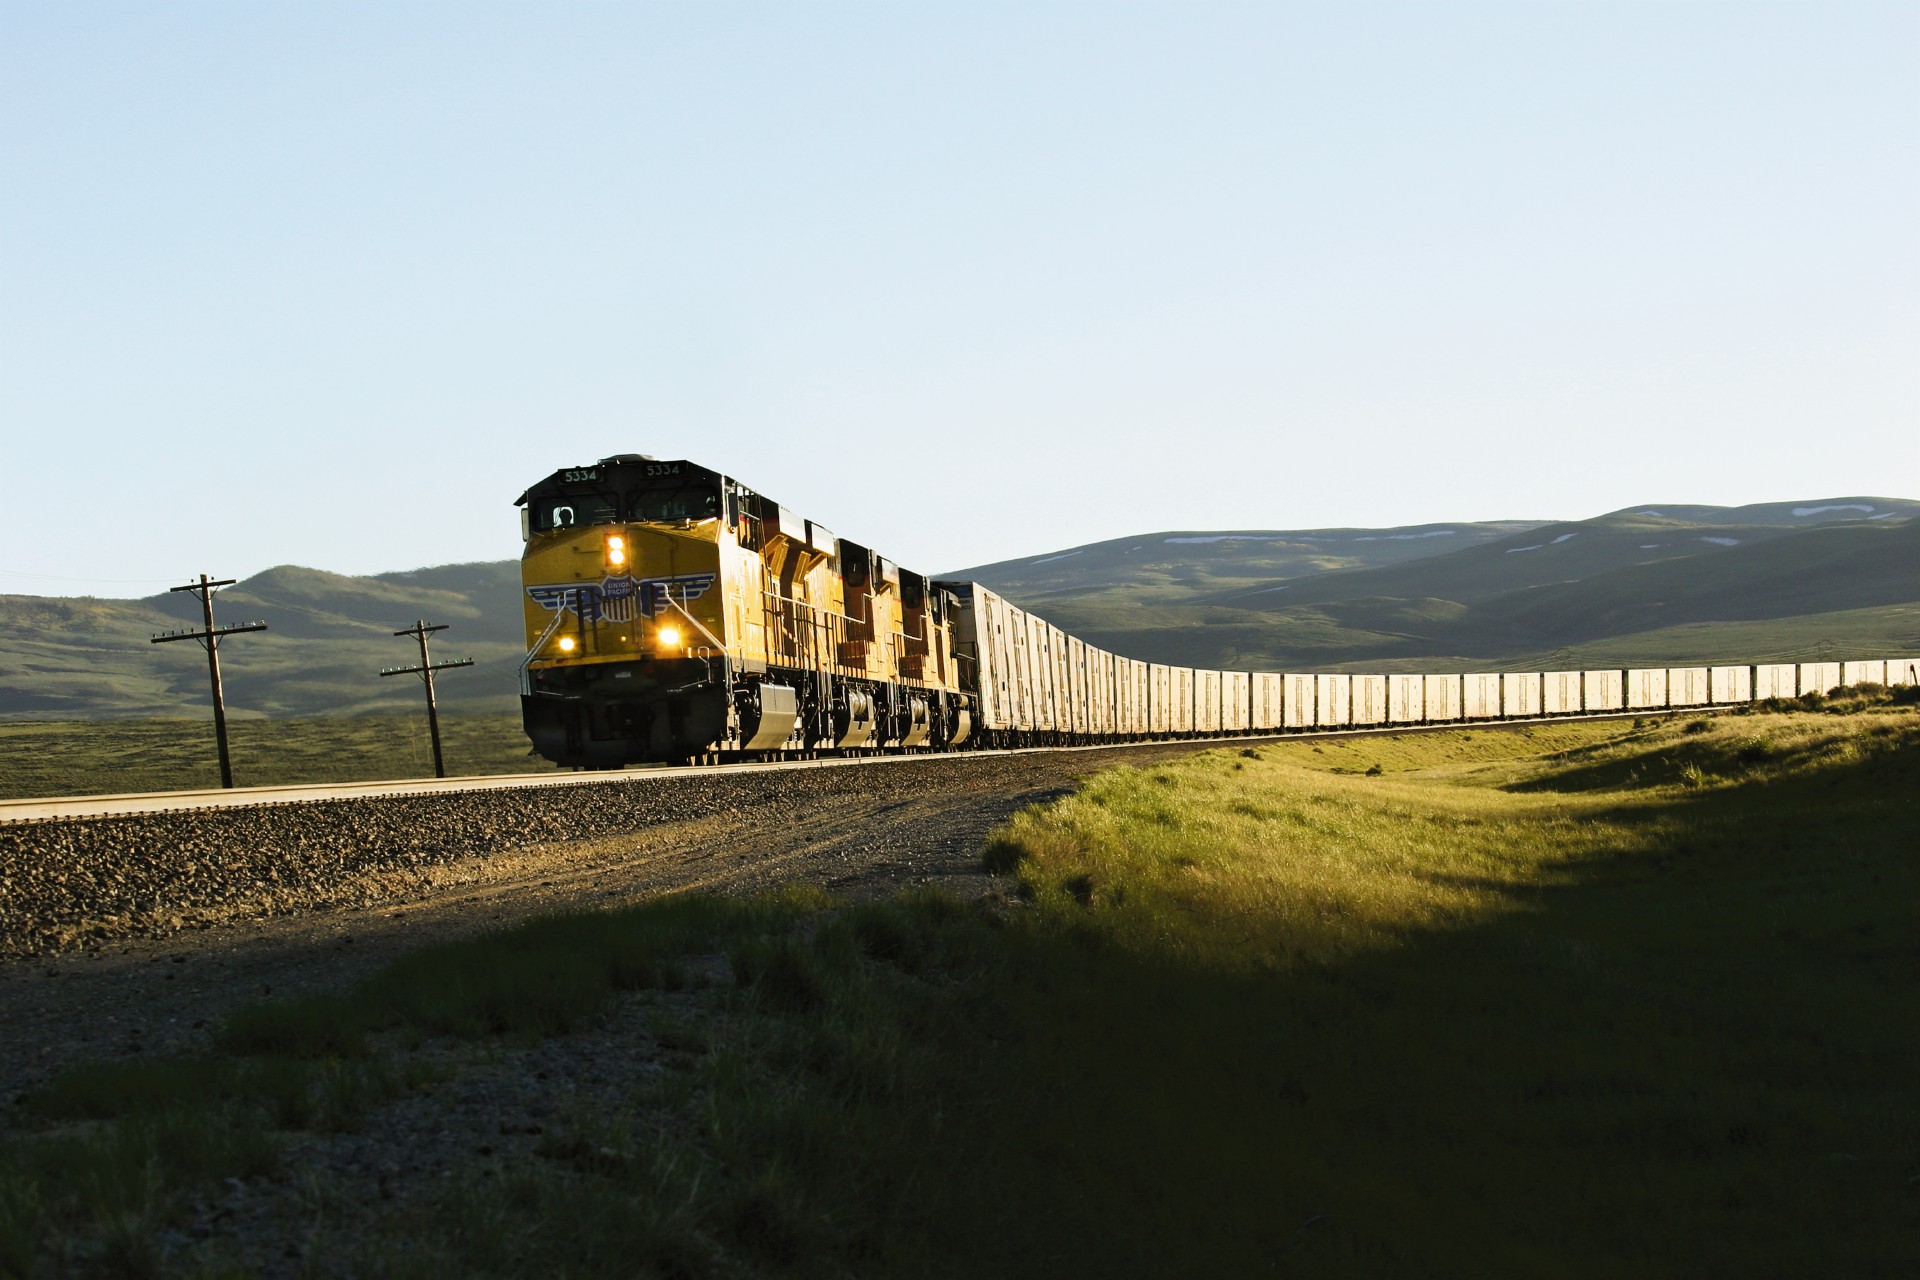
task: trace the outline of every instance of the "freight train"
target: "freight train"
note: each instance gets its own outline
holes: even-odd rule
[[[1729,704],[1860,683],[1920,684],[1920,659],[1432,675],[1219,671],[1133,660],[1084,642],[976,583],[933,579],[897,564],[715,471],[688,461],[624,454],[554,472],[521,495],[526,656],[521,668],[522,717],[535,751],[559,765],[603,769],[638,763],[1076,744],[1368,726],[1415,725]]]

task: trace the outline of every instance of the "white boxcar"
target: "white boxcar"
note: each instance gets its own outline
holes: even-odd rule
[[[1668,705],[1676,707],[1706,705],[1710,699],[1710,675],[1708,667],[1667,669],[1667,691]]]
[[[979,730],[1005,730],[1015,727],[1013,679],[1015,668],[1011,642],[1007,630],[1004,602],[979,584],[970,584],[968,589],[955,593],[960,603],[954,619],[954,635],[957,654],[974,660],[979,696],[974,727]]]
[[[1621,710],[1625,705],[1624,685],[1622,672],[1618,670],[1588,670],[1583,673],[1583,709],[1589,712]]]
[[[1388,719],[1390,723],[1404,724],[1419,723],[1424,717],[1424,705],[1423,688],[1425,677],[1417,675],[1389,675],[1387,679]]]
[[[1783,698],[1794,698],[1798,692],[1798,668],[1793,664],[1766,664],[1757,666],[1753,670],[1753,694],[1756,699]]]
[[[1095,695],[1093,685],[1094,649],[1085,642],[1073,639],[1072,682],[1075,693],[1075,733],[1083,735],[1091,734],[1094,730],[1096,714]]]
[[[1283,728],[1312,728],[1316,723],[1316,680],[1314,676],[1302,674],[1285,674],[1283,678]]]
[[[1075,703],[1076,687],[1073,652],[1074,637],[1049,625],[1050,651],[1054,659],[1055,673],[1056,727],[1063,736],[1077,732]]]
[[[1016,727],[1024,731],[1031,730],[1037,726],[1039,680],[1032,640],[1032,622],[1025,612],[1009,604],[1007,608],[1009,632],[1014,642],[1016,666]]]
[[[1087,730],[1088,734],[1104,736],[1111,733],[1112,695],[1112,671],[1111,656],[1089,643],[1085,648],[1087,703]]]
[[[1222,720],[1223,673],[1216,670],[1197,669],[1194,674],[1194,729],[1197,734],[1217,735],[1220,731]]]
[[[1056,726],[1052,684],[1054,672],[1048,637],[1048,623],[1034,615],[1026,614],[1027,677],[1029,682],[1032,728],[1039,732],[1051,732]]]
[[[1021,731],[1031,730],[1033,723],[1033,689],[1028,641],[1029,627],[1026,613],[1001,598],[997,603],[996,612],[999,626],[1004,632],[1004,648],[1007,661],[1004,675],[1008,687],[1009,724],[1005,727]]]
[[[1148,733],[1153,736],[1164,736],[1172,731],[1174,682],[1171,667],[1163,664],[1149,664]]]
[[[1440,723],[1456,721],[1463,717],[1462,677],[1454,674],[1424,676],[1423,681],[1424,720],[1428,723]]]
[[[1523,673],[1504,673],[1501,678],[1502,692],[1502,714],[1508,718],[1531,717],[1538,716],[1541,711],[1541,675],[1536,672]]]
[[[1842,662],[1842,684],[1852,686],[1864,683],[1885,684],[1887,663],[1883,660],[1865,660]]]
[[[1541,713],[1547,715],[1560,715],[1576,713],[1583,709],[1581,672],[1560,671],[1543,673],[1541,677]]]
[[[1031,728],[1030,686],[1027,677],[1026,626],[1024,613],[1004,600],[997,600],[995,609],[1005,660],[1002,676],[1008,720],[1002,728],[1024,730]]]
[[[1124,692],[1124,660],[1113,654],[1102,652],[1102,661],[1104,668],[1102,688],[1106,703],[1100,733],[1110,736],[1122,732],[1121,720]]]
[[[1088,699],[1088,733],[1097,736],[1109,736],[1112,732],[1112,656],[1088,644],[1084,653]]]
[[[1800,663],[1798,688],[1799,694],[1816,693],[1825,694],[1840,684],[1840,664],[1836,662]]]
[[[1194,729],[1195,691],[1195,672],[1193,668],[1171,667],[1172,685],[1170,700],[1171,731],[1175,733],[1192,733]]]
[[[1387,722],[1388,701],[1387,678],[1383,675],[1356,675],[1351,678],[1351,722],[1358,725],[1376,725]]]
[[[1251,677],[1251,727],[1256,730],[1272,730],[1282,727],[1283,693],[1284,676],[1274,673],[1253,673]]]
[[[1625,672],[1628,709],[1650,709],[1664,707],[1667,702],[1667,674],[1665,669],[1630,669]]]
[[[1016,727],[1024,731],[1034,727],[1037,714],[1034,657],[1031,651],[1031,624],[1025,612],[1009,604],[1007,610],[1009,633],[1013,643],[1015,663],[1014,679],[1016,688]]]
[[[1463,716],[1467,719],[1489,719],[1498,717],[1501,709],[1501,679],[1498,673],[1470,673],[1462,675],[1463,693]]]
[[[1098,686],[1099,652],[1094,646],[1081,642],[1076,652],[1076,682],[1080,690],[1084,716],[1080,732],[1090,735],[1099,733],[1102,697]]]
[[[1089,716],[1091,697],[1086,644],[1077,637],[1069,635],[1066,642],[1068,672],[1066,686],[1068,693],[1069,723],[1065,726],[1073,733],[1083,735],[1089,731]]]
[[[1889,659],[1886,664],[1886,683],[1890,686],[1902,686],[1920,684],[1920,658]]]
[[[1744,666],[1717,666],[1710,669],[1710,697],[1714,704],[1726,704],[1747,702],[1753,699],[1752,668]]]
[[[1352,676],[1334,674],[1315,676],[1316,726],[1333,727],[1349,724],[1351,719],[1351,694]]]
[[[1150,730],[1150,665],[1142,660],[1121,657],[1119,662],[1121,693],[1120,716],[1120,732],[1135,736],[1146,735]]]
[[[1146,728],[1146,663],[1115,655],[1115,732],[1124,735],[1144,733]]]
[[[1223,672],[1221,727],[1225,732],[1243,732],[1251,727],[1250,715],[1251,679],[1250,672]]]

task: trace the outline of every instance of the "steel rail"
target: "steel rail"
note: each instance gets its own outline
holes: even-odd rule
[[[498,790],[590,785],[658,778],[705,777],[735,773],[977,759],[1046,752],[1099,752],[1172,745],[1210,746],[1420,733],[1722,713],[1739,704],[1711,704],[1703,706],[1416,724],[1338,727],[1272,732],[1259,731],[1206,738],[1167,738],[1057,746],[905,752],[878,755],[682,766],[655,766],[559,773],[490,775],[268,786],[241,788],[0,800],[0,825],[127,815],[254,807],[398,796],[456,794]]]

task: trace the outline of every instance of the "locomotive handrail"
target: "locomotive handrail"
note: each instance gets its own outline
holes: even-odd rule
[[[538,638],[521,661],[517,672],[522,694],[531,694],[529,674],[530,665],[561,625],[566,615],[566,609],[558,609]]]
[[[726,645],[685,608],[684,603],[668,597],[666,601],[667,606],[675,610],[683,617],[708,640],[716,651],[725,652]]]

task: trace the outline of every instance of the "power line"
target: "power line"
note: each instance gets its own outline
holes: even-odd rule
[[[236,580],[212,580],[203,572],[196,582],[170,588],[169,593],[188,591],[196,593],[202,603],[204,628],[167,632],[152,636],[150,642],[161,643],[190,639],[200,642],[208,655],[213,710],[222,787],[232,789],[233,783],[223,697],[223,689],[218,656],[218,639],[224,635],[268,630],[265,621],[219,627],[215,626],[212,597],[217,588],[234,584]]]
[[[444,778],[445,774],[438,721],[434,675],[435,671],[474,666],[472,658],[437,664],[430,661],[427,637],[430,633],[446,630],[450,624],[428,625],[421,619],[411,628],[394,632],[394,636],[414,636],[418,641],[420,656],[419,666],[384,669],[379,673],[381,677],[404,674],[421,674],[425,686],[434,763],[436,777]]]

